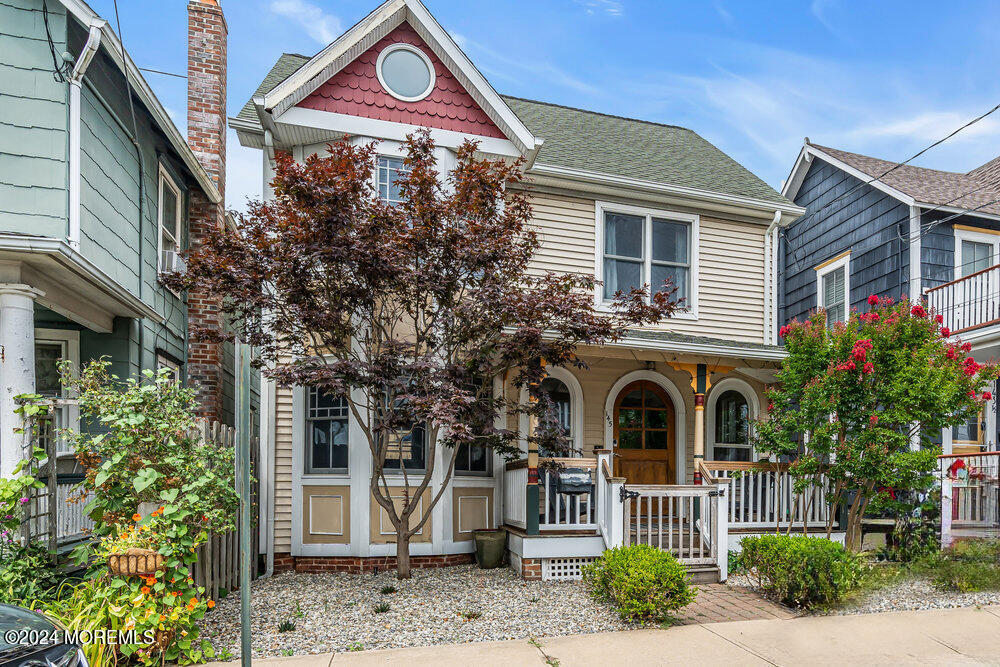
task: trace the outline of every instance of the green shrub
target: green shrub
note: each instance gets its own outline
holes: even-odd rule
[[[915,570],[931,577],[934,584],[942,588],[966,592],[1000,589],[1000,540],[969,540],[956,543],[951,547],[928,557],[915,566]]]
[[[765,535],[745,538],[741,541],[742,549],[739,560],[742,567],[763,593],[788,605],[799,607],[810,607],[841,602],[861,583],[864,572],[862,560],[839,544],[823,538],[780,535]]]
[[[45,546],[38,542],[33,542],[25,547],[14,542],[0,543],[0,601],[17,605],[26,605],[37,601],[49,599],[54,595],[59,579],[58,570],[51,565],[48,552]]]
[[[682,608],[694,600],[698,589],[691,586],[686,569],[671,554],[647,545],[611,548],[583,570],[584,579],[594,597],[613,603],[618,609],[620,617],[625,620],[665,620],[670,612]]]

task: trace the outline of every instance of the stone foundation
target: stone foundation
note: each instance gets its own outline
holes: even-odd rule
[[[294,557],[287,553],[276,553],[274,559],[274,572],[294,571],[307,573],[340,572],[355,574],[379,571],[392,570],[396,568],[396,556],[384,557],[327,557],[305,556]],[[472,553],[450,554],[422,556],[411,556],[410,560],[412,568],[434,568],[468,564],[475,561]]]

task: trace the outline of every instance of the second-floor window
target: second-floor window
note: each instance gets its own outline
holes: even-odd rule
[[[396,204],[402,201],[398,180],[406,171],[402,158],[387,156],[379,156],[377,166],[377,177],[378,197],[390,203]]]
[[[687,215],[625,207],[609,206],[603,207],[602,229],[603,233],[602,264],[600,277],[603,282],[603,301],[610,301],[618,290],[625,292],[648,284],[653,291],[660,291],[668,277],[677,289],[676,297],[684,299],[683,308],[690,310],[694,309],[693,274],[695,263],[695,241],[696,217]]]
[[[818,306],[826,311],[827,326],[832,326],[836,323],[846,321],[849,313],[849,283],[850,257],[849,253],[837,257],[817,267],[817,286]]]
[[[169,272],[175,269],[176,256],[180,249],[182,204],[180,190],[166,171],[161,168],[159,172],[159,200],[158,212],[159,250],[158,267],[160,272]]]
[[[1000,234],[990,230],[973,228],[964,226],[956,225],[954,230],[956,247],[956,264],[955,279],[965,277],[983,270],[1000,263]]]

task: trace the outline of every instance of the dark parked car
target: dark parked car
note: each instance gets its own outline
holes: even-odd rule
[[[15,606],[0,604],[0,665],[5,666],[11,665],[22,667],[87,667],[87,662],[79,645],[71,642],[64,628],[47,617],[39,613]]]

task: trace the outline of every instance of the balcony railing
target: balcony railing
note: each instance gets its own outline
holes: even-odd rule
[[[1000,263],[953,281],[926,290],[925,295],[928,307],[944,318],[944,325],[954,333],[961,333],[1000,323]]]

